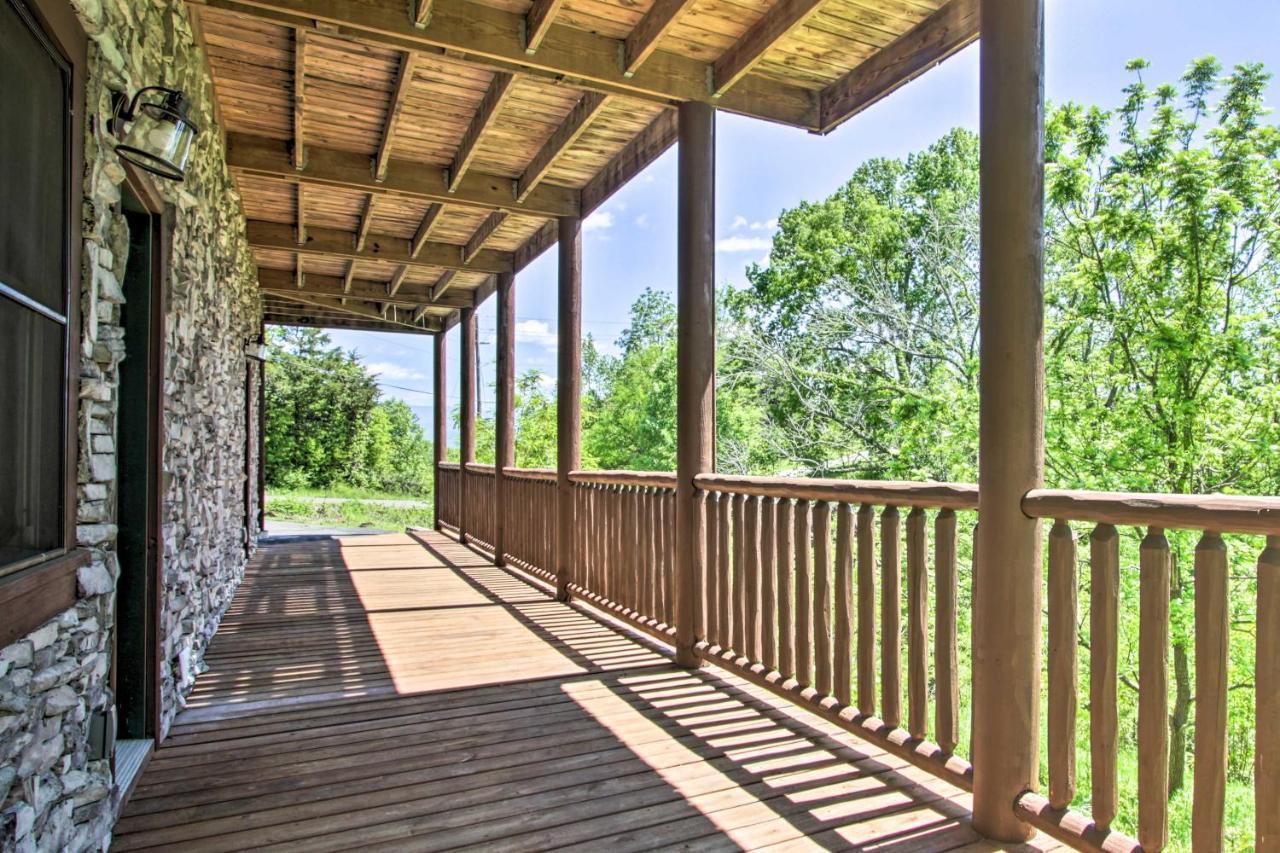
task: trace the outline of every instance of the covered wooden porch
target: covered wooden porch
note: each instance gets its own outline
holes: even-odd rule
[[[998,849],[974,833],[967,793],[725,671],[677,668],[664,647],[629,632],[584,604],[561,604],[534,578],[492,565],[491,557],[438,532],[282,542],[262,546],[207,655],[208,665],[163,748],[148,765],[117,826],[113,849],[179,848],[184,850],[289,849],[584,849],[849,849],[922,851]]]

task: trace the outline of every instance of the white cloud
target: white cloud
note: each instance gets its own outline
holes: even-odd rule
[[[638,228],[647,229],[649,225],[649,219],[648,214],[643,213],[635,218],[634,223]]]
[[[584,232],[602,231],[607,230],[613,226],[613,215],[611,211],[601,210],[593,213],[587,217],[582,226]]]
[[[762,230],[773,231],[777,229],[778,225],[778,220],[775,218],[763,222],[759,221],[751,223],[749,227],[752,230]]]
[[[391,381],[428,379],[427,373],[390,362],[369,363],[366,368],[378,378]]]
[[[730,230],[737,230],[748,225],[748,221],[743,215],[737,215],[730,226]]]
[[[727,253],[767,251],[772,247],[772,240],[762,237],[749,237],[736,235],[719,240],[716,244],[717,251]]]
[[[550,348],[554,348],[557,344],[557,335],[550,329],[548,324],[541,320],[531,319],[516,322],[515,335],[517,343],[527,343]]]

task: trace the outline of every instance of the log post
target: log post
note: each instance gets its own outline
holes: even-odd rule
[[[473,308],[463,308],[461,321],[460,376],[461,391],[458,522],[459,540],[465,544],[467,537],[468,464],[475,462],[476,366],[476,316]]]
[[[568,474],[580,465],[581,319],[581,220],[576,217],[562,217],[558,223],[558,318],[557,393],[557,524],[555,574],[558,601],[567,601],[569,597],[568,585],[572,578],[573,561],[572,536],[574,522],[572,486]]]
[[[1041,563],[1040,525],[1021,511],[1022,496],[1041,485],[1043,469],[1043,126],[1043,0],[981,0],[983,26],[980,71],[981,206],[979,508],[980,525],[976,550],[981,556],[976,579],[973,676],[974,828],[994,841],[1019,842],[1028,839],[1034,831],[1015,817],[1012,804],[1023,791],[1036,788],[1038,773]]]
[[[698,581],[702,574],[704,523],[697,511],[694,476],[714,471],[715,435],[715,305],[714,268],[715,114],[710,104],[685,101],[678,108],[678,159],[677,396],[677,480],[675,496],[675,592],[676,663],[685,667],[697,667],[700,661],[694,650],[701,590]]]
[[[495,565],[505,566],[507,513],[509,501],[507,496],[506,469],[515,466],[514,395],[515,388],[514,369],[515,356],[514,335],[515,320],[514,277],[513,273],[500,273],[497,278],[497,341],[494,494],[494,547]]]
[[[438,333],[433,336],[434,361],[433,370],[433,397],[434,401],[433,418],[433,453],[434,457],[433,476],[433,525],[435,530],[441,531],[441,491],[440,464],[447,460],[447,389],[446,366],[446,339],[443,333]]]

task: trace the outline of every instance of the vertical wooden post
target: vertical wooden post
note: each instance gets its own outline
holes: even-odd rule
[[[515,381],[514,376],[514,330],[515,324],[514,273],[500,273],[497,278],[497,376],[495,425],[494,534],[495,565],[505,566],[507,513],[509,501],[507,494],[506,468],[515,467],[514,402]]]
[[[476,320],[473,308],[463,308],[461,326],[460,368],[461,377],[459,487],[458,518],[459,540],[465,543],[467,536],[468,482],[469,478],[467,466],[475,461],[476,369]]]
[[[684,667],[697,667],[696,614],[699,604],[703,530],[695,501],[694,476],[714,470],[715,434],[715,310],[714,265],[715,112],[707,103],[686,102],[679,105],[677,339],[677,480],[675,500],[675,551],[676,663]]]
[[[1037,787],[1040,648],[1041,546],[1039,524],[1021,511],[1022,496],[1041,485],[1043,469],[1043,197],[1044,189],[1043,0],[981,0],[983,28],[980,63],[981,210],[979,508],[978,554],[974,631],[973,713],[975,766],[974,785],[974,829],[1000,842],[1019,842],[1031,837],[1032,829],[1017,819],[1011,806],[1022,791]]]
[[[580,466],[581,321],[581,220],[576,217],[562,217],[558,223],[558,329],[557,376],[557,527],[555,572],[558,601],[568,601],[568,589],[573,567],[572,533],[574,521],[572,489],[568,474]]]
[[[447,460],[447,414],[446,339],[442,332],[433,336],[434,361],[433,368],[433,397],[434,401],[433,420],[433,454],[434,458],[433,481],[433,526],[438,532],[441,528],[441,489],[440,464]]]

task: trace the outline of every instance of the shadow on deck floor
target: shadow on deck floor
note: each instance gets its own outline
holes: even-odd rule
[[[469,548],[433,532],[426,547],[400,534],[269,544],[260,549],[207,654],[207,666],[163,747],[155,753],[117,825],[113,849],[257,850],[444,849],[479,846],[487,850],[820,849],[896,851],[995,850],[968,826],[968,795],[726,673],[710,668],[694,673],[675,668],[663,655],[503,571]]]

